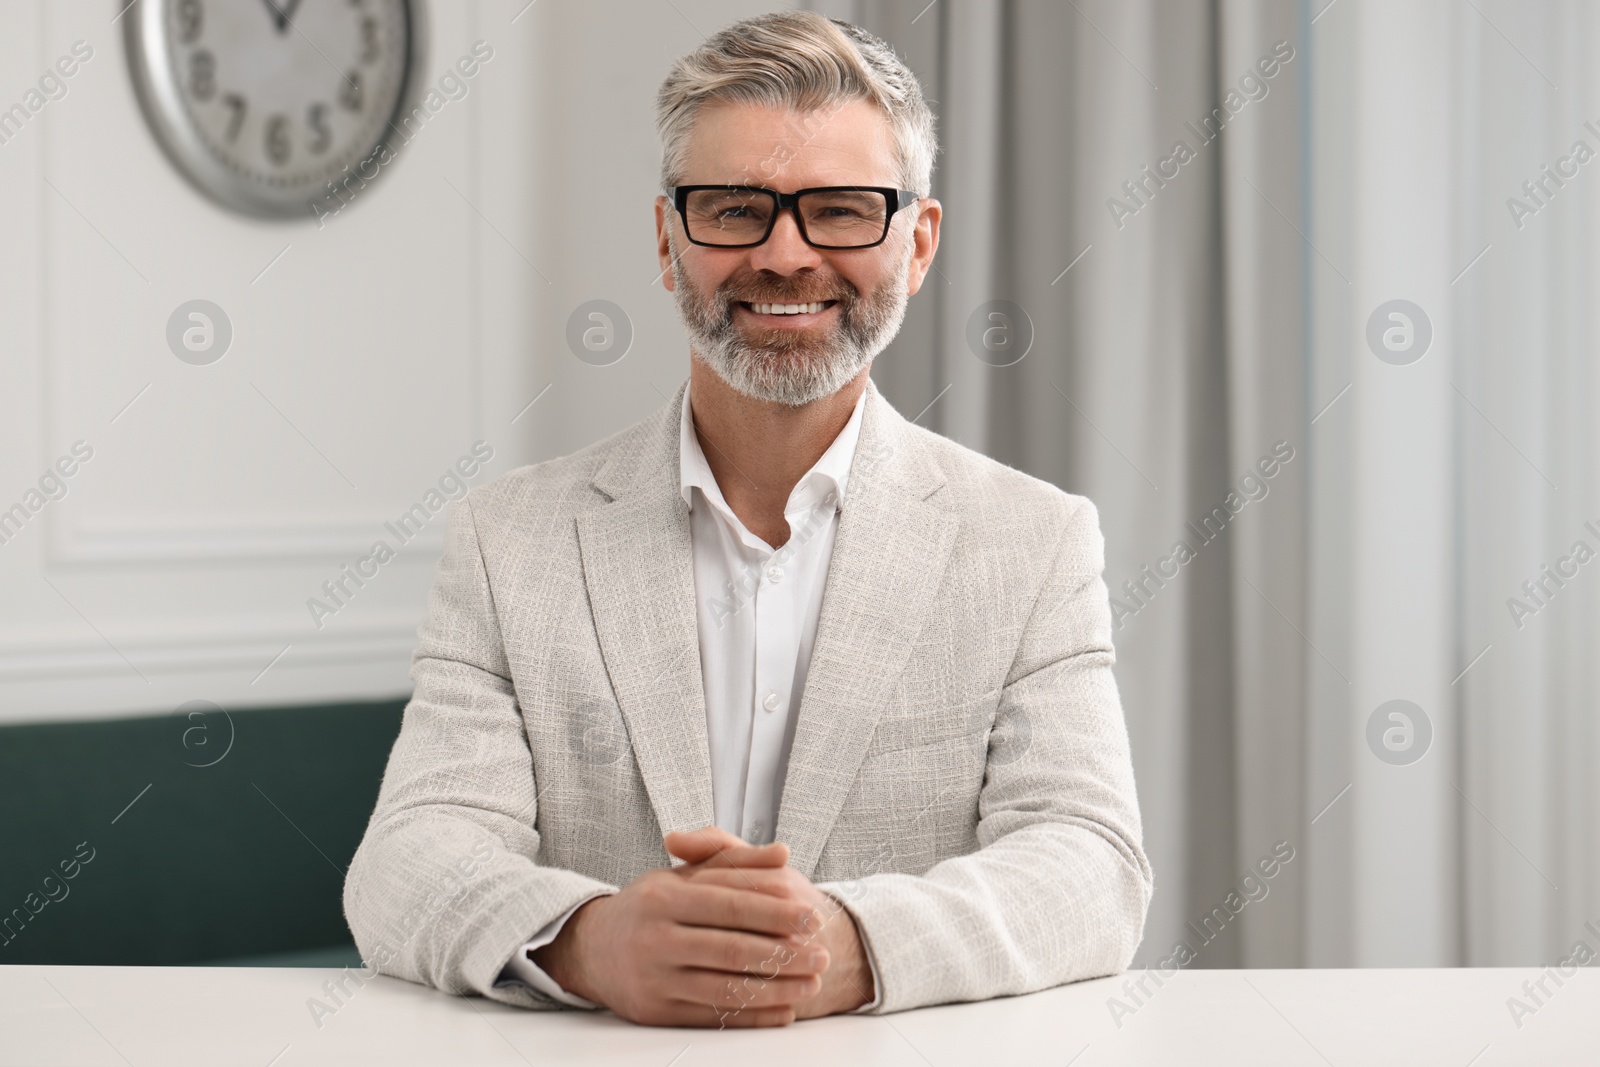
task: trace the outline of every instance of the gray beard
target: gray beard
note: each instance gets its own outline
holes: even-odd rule
[[[737,393],[796,408],[832,395],[853,379],[897,336],[907,309],[910,248],[900,260],[894,278],[864,298],[846,281],[824,295],[785,293],[738,275],[731,276],[708,298],[683,272],[669,231],[669,246],[677,305],[694,353]],[[800,331],[770,331],[770,337],[758,343],[748,340],[734,321],[737,301],[803,303],[826,299],[839,300],[839,323],[824,337],[802,336]]]

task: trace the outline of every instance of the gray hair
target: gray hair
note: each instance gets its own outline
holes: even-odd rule
[[[886,42],[852,24],[807,11],[775,12],[739,21],[711,36],[699,48],[677,60],[658,91],[656,124],[663,151],[661,177],[663,192],[680,183],[693,124],[700,107],[711,102],[749,103],[809,113],[867,99],[884,111],[891,124],[901,187],[929,196],[937,142],[934,116],[925,101],[917,78]]]

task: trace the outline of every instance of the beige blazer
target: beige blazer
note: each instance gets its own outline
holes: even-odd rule
[[[906,421],[870,383],[781,799],[776,837],[792,847],[791,864],[843,902],[857,921],[880,978],[882,1012],[1031,991],[1125,969],[1140,941],[1152,886],[1116,682],[1101,537],[1094,505]],[[714,821],[687,507],[679,492],[679,415],[685,386],[643,422],[571,455],[515,470],[473,490],[454,506],[411,673],[415,685],[369,824],[346,877],[344,912],[368,968],[447,990],[537,1009],[560,1005],[523,985],[493,986],[503,966],[532,934],[582,900],[670,862],[661,835]]]

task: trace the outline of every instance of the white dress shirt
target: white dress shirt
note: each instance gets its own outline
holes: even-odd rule
[[[756,845],[773,842],[779,803],[797,718],[795,713],[807,676],[840,507],[859,432],[865,390],[845,426],[826,451],[792,489],[784,510],[791,536],[777,551],[746,528],[727,504],[694,433],[686,392],[680,446],[681,490],[690,508],[700,656],[707,714],[715,825]]]
[[[795,728],[797,706],[805,685],[840,511],[860,430],[866,391],[861,394],[843,430],[791,491],[784,510],[790,531],[789,540],[777,550],[749,531],[727,503],[697,439],[686,389],[680,424],[680,487],[689,508],[700,656],[705,698],[715,825],[755,845],[774,841],[779,805]],[[496,984],[519,980],[568,1005],[592,1008],[598,1005],[565,991],[528,957],[530,952],[553,941],[563,924],[587,899],[541,929],[508,964]],[[874,1000],[860,1010],[869,1010],[882,999],[876,988]]]

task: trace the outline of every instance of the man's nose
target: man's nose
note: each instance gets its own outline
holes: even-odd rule
[[[793,211],[784,210],[779,213],[772,232],[764,243],[751,249],[751,268],[759,270],[768,270],[781,274],[788,274],[800,269],[819,266],[821,258],[817,251],[805,242]]]

